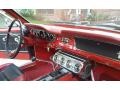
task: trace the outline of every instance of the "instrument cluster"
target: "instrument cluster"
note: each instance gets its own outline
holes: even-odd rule
[[[55,39],[55,35],[47,32],[44,30],[37,30],[33,29],[35,30],[31,30],[31,34],[32,34],[36,37],[41,39],[45,39],[49,41],[53,41]]]

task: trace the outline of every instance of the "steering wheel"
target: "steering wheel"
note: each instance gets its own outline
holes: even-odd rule
[[[11,59],[15,58],[18,54],[20,50],[23,38],[22,35],[22,25],[20,20],[16,19],[14,20],[13,20],[9,27],[6,37],[5,47],[6,51],[6,53],[7,57]],[[19,31],[18,29],[16,34],[16,31],[12,32],[12,28],[15,23],[17,23],[17,24],[19,28]],[[13,49],[14,50],[11,50],[11,46]],[[17,45],[14,45],[15,43]],[[14,41],[14,44],[13,43]]]

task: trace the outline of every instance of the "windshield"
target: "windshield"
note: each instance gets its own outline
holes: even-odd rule
[[[21,15],[26,19],[32,23],[38,23],[36,24],[47,23],[61,23],[65,24],[80,25],[88,25],[95,26],[103,28],[107,27],[112,29],[117,27],[118,30],[120,26],[120,9],[15,9],[15,11],[19,13]],[[115,27],[110,27],[113,26]]]

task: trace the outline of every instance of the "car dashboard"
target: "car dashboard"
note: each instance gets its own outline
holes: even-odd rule
[[[24,37],[26,42],[27,42],[27,45],[32,46],[34,49],[34,57],[36,57],[36,60],[41,60],[51,61],[57,65],[71,72],[76,75],[78,75],[83,79],[89,78],[91,73],[92,68],[94,68],[94,65],[98,64],[99,65],[107,66],[107,68],[116,69],[116,70],[120,70],[119,65],[120,67],[120,46],[118,45],[118,41],[116,41],[116,44],[110,43],[109,43],[110,40],[107,41],[109,42],[104,42],[104,39],[103,42],[100,38],[100,40],[96,40],[96,38],[90,38],[88,34],[88,38],[78,35],[78,33],[75,35],[73,35],[69,32],[73,32],[75,31],[71,31],[70,28],[66,28],[69,29],[67,33],[66,31],[67,31],[65,27],[60,27],[49,25],[42,25],[26,24],[26,27],[28,31],[29,29],[29,34]],[[47,75],[46,79],[50,79],[50,77],[51,76]],[[47,80],[43,78],[41,79],[38,80]],[[56,27],[60,29],[55,29]],[[60,30],[61,29],[63,30]],[[65,72],[66,74],[66,71]]]

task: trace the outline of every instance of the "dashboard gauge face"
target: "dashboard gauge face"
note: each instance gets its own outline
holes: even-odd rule
[[[39,37],[39,33],[36,33],[36,36]]]
[[[42,31],[40,31],[40,36],[41,38],[45,38],[45,33]]]
[[[61,55],[58,55],[57,59],[59,64],[61,63],[62,57]]]
[[[76,65],[75,63],[74,69],[77,73],[78,72],[80,71],[80,67],[81,65],[77,63]]]
[[[65,58],[63,56],[61,59],[61,65],[64,65],[65,61]]]
[[[50,33],[43,30],[35,30],[31,29],[31,33],[36,37],[42,39],[46,39],[48,41],[53,41],[55,39],[55,35]]]
[[[68,60],[66,64],[67,68],[69,68],[73,65],[72,64],[71,60]]]
[[[49,40],[52,41],[54,40],[55,36],[53,34],[49,34]]]
[[[56,62],[57,60],[57,55],[55,55],[53,60]]]
[[[66,69],[69,69],[67,70],[71,71],[75,73],[79,73],[82,69],[84,65],[85,60],[82,58],[78,58],[80,57],[73,56],[69,54],[64,52],[59,51],[57,52],[53,55],[53,59],[52,60],[56,63],[60,65]]]
[[[45,38],[47,39],[49,35],[48,34],[47,32],[44,32]]]

